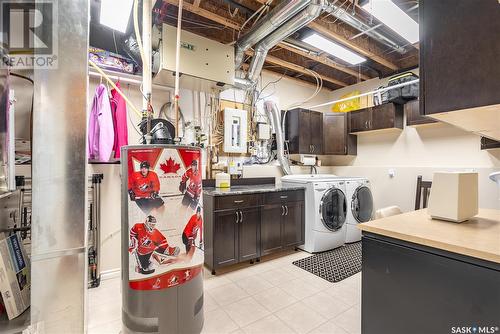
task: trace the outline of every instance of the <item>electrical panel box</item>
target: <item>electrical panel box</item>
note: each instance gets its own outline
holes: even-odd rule
[[[248,112],[245,110],[228,108],[224,108],[224,152],[229,153],[247,153],[247,142]]]
[[[234,84],[234,47],[220,43],[198,35],[182,30],[181,35],[180,62],[179,66],[180,80],[180,87],[197,91],[209,91],[213,88],[217,87],[221,88],[225,86]],[[163,23],[162,30],[162,43],[160,49],[159,65],[155,69],[157,72],[152,82],[174,87],[175,82],[176,40],[177,28]]]

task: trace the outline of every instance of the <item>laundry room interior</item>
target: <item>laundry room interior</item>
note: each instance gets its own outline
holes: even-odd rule
[[[213,0],[78,0],[67,2],[30,0],[24,8],[9,2],[2,7],[12,24],[16,11],[41,16],[49,27],[33,29],[38,44],[25,49],[13,46],[15,24],[3,33],[10,38],[0,45],[0,333],[67,333],[112,334],[123,333],[328,333],[335,334],[500,333],[500,93],[500,42],[500,3],[496,0]],[[45,65],[22,65],[28,55]],[[52,46],[47,54],[38,43]]]

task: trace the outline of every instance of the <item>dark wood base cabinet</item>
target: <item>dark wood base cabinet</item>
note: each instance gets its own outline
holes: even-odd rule
[[[205,264],[215,274],[215,269],[247,261],[259,260],[261,256],[300,245],[304,243],[304,190],[299,190],[287,191],[246,195],[204,196],[204,231],[205,253]]]
[[[440,250],[377,235],[365,233],[362,240],[362,334],[415,334],[470,333],[497,333],[500,326],[500,265]],[[461,331],[463,327],[471,331]]]

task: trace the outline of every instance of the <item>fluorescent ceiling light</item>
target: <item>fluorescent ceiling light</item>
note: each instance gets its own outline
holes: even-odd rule
[[[127,28],[134,0],[101,0],[100,19],[100,23],[113,29],[125,33]]]
[[[418,24],[402,10],[390,0],[371,0],[361,7],[405,39],[412,44],[419,42],[419,31]]]
[[[365,61],[367,59],[362,57],[342,46],[316,33],[315,33],[303,39],[304,42],[309,44],[314,47],[324,51],[349,63],[355,65]]]

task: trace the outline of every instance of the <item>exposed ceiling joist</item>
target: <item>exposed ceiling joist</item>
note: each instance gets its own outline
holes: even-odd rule
[[[293,77],[285,74],[281,74],[277,72],[269,70],[264,68],[262,71],[263,73],[267,73],[271,74],[275,76],[278,75],[282,75],[288,79],[296,82],[299,84],[305,85],[313,87],[317,87],[318,86],[314,83]],[[245,63],[241,66],[244,70],[248,70],[249,66],[249,65]],[[324,86],[323,89],[325,89],[331,91],[331,89],[327,87]]]
[[[220,24],[231,28],[236,30],[240,30],[240,24],[230,19],[220,16],[202,8],[194,5],[187,2],[183,2],[183,9],[203,17]],[[173,5],[178,6],[178,0],[162,0]]]
[[[282,67],[314,78],[309,69],[305,67],[285,61],[275,56],[267,55],[265,62]],[[323,81],[332,83],[339,86],[344,87],[348,86],[348,84],[334,78],[329,77],[318,73]],[[251,56],[255,53],[252,51],[247,51],[246,54]]]
[[[365,80],[372,79],[368,76],[363,74],[349,68],[336,63],[325,55],[316,55],[293,47],[283,43],[280,43],[278,46],[284,49],[288,50],[297,54],[325,65],[353,76]]]
[[[358,73],[357,71],[353,70],[341,65],[337,64],[325,56],[319,56],[313,55],[303,51],[288,46],[282,43],[277,46],[290,51],[301,56],[305,57],[318,62],[322,64],[343,72],[353,76],[367,81],[370,77],[366,75]],[[236,30],[240,30],[241,26],[238,22],[228,19],[211,12],[195,6],[184,2],[183,8],[188,11],[193,13],[204,17],[210,20],[229,27]],[[178,6],[178,0],[165,0],[167,3]],[[347,84],[339,80],[336,82],[342,82],[342,86],[346,86]],[[267,0],[262,2],[267,3]]]
[[[308,70],[308,69],[302,66],[295,64],[287,62],[277,57],[272,56],[268,55],[266,58],[266,62],[276,65],[301,73],[305,75],[311,76],[311,74]],[[349,85],[345,83],[336,79],[323,75],[319,74],[319,75],[323,81],[329,82],[339,86],[344,87],[348,86]]]
[[[316,20],[307,25],[312,29],[342,44],[364,56],[371,59],[380,64],[392,70],[398,70],[399,66],[390,61],[383,57],[378,55],[375,53],[368,50],[349,40],[340,34],[333,31],[324,23],[319,20]],[[267,0],[253,0],[261,4],[267,3]],[[274,0],[272,5],[275,5],[280,1]]]
[[[334,40],[346,46],[354,51],[379,63],[393,70],[397,70],[399,68],[397,65],[382,57],[357,45],[343,36],[335,32],[330,29],[325,25],[317,21],[313,21],[307,26],[324,36]]]
[[[195,0],[193,4],[194,6],[199,7],[201,0]]]

